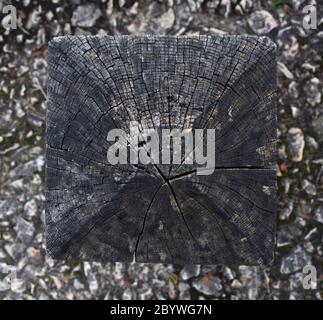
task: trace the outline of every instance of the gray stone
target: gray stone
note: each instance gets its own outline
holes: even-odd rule
[[[264,35],[269,33],[274,29],[278,27],[278,23],[272,15],[267,11],[263,10],[258,10],[260,11],[256,11],[251,14],[248,20],[248,23],[253,32],[260,35]]]
[[[296,81],[292,81],[289,85],[288,87],[288,91],[291,96],[296,99],[299,97],[299,92],[298,83]]]
[[[286,65],[280,62],[276,63],[278,64],[278,71],[282,74],[288,79],[290,80],[294,79],[294,76],[286,66]]]
[[[294,8],[294,9],[299,10],[303,4],[304,4],[306,0],[292,0],[292,4]]]
[[[85,5],[81,5],[76,8],[73,13],[71,20],[72,25],[86,28],[93,27],[98,19],[101,15],[101,11],[100,10],[96,5],[92,4],[89,4]]]
[[[179,294],[179,299],[182,300],[191,300],[190,287],[190,285],[188,283],[180,282],[178,286]]]
[[[323,224],[323,205],[321,205],[315,209],[314,212],[314,219],[319,222]]]
[[[27,221],[21,217],[18,217],[16,227],[15,225],[15,229],[17,233],[18,238],[19,238],[25,243],[30,243],[33,238],[35,232],[35,228],[33,224],[33,223]]]
[[[220,3],[220,14],[221,14],[226,17],[228,17],[228,16],[231,12],[232,11],[232,7],[231,0],[221,0]]]
[[[241,15],[247,12],[250,12],[253,6],[253,0],[240,0],[242,1],[237,1],[237,2],[234,7],[234,12]]]
[[[193,281],[193,286],[197,291],[206,295],[219,295],[223,287],[219,278],[214,276],[207,275],[203,277],[201,277]]]
[[[39,8],[33,10],[29,15],[29,17],[26,24],[26,29],[30,29],[35,27],[38,26],[41,19],[40,14],[41,16],[41,7],[37,7]]]
[[[295,162],[299,162],[302,161],[303,157],[304,145],[305,147],[304,135],[301,129],[299,128],[290,128],[287,135],[287,139],[290,156],[291,160]]]
[[[242,286],[247,293],[247,296],[249,300],[254,300],[258,298],[259,292],[259,288],[261,276],[261,272],[260,274],[261,269],[259,267],[249,266],[240,266],[239,269],[240,275],[241,273],[240,279]]]
[[[300,289],[304,288],[302,287],[304,276],[302,272],[297,272],[297,273],[290,275],[289,280],[289,287],[291,291],[294,290],[301,288]]]
[[[19,205],[17,201],[14,199],[7,199],[5,200],[0,200],[0,219],[3,219],[12,215],[17,214],[18,208],[19,210]]]
[[[301,113],[300,109],[292,105],[291,107],[291,111],[293,118],[298,118],[301,114]]]
[[[302,188],[307,194],[311,196],[315,196],[316,194],[316,187],[313,183],[309,182],[306,178],[305,180],[303,180],[302,184]]]
[[[99,287],[99,284],[94,273],[93,273],[91,264],[89,262],[85,262],[83,263],[84,269],[84,273],[87,279],[89,288],[91,292],[91,293],[95,294],[97,291]]]
[[[323,114],[321,115],[315,119],[314,120],[312,124],[313,128],[313,129],[318,136],[318,139],[319,137],[320,141],[323,141]]]
[[[303,267],[309,264],[311,264],[311,258],[300,245],[298,245],[286,256],[283,257],[280,270],[282,274],[289,274],[297,271],[302,270]]]
[[[304,87],[304,91],[306,95],[307,102],[312,106],[315,106],[321,102],[321,101],[320,80],[317,78],[313,78],[307,82]]]
[[[160,27],[165,30],[169,30],[174,24],[175,20],[175,16],[174,12],[172,8],[169,8],[168,11],[167,11],[157,19],[157,21]]]
[[[183,269],[182,269],[180,273],[180,276],[183,280],[187,280],[191,278],[196,277],[200,274],[200,265],[185,265]]]
[[[306,144],[311,152],[314,152],[318,150],[319,146],[319,145],[316,140],[312,137],[311,136],[307,136],[306,139]]]
[[[190,8],[190,9],[192,12],[196,12],[200,10],[201,8],[201,6],[204,1],[205,0],[188,0],[188,4]]]
[[[293,210],[294,204],[293,200],[290,199],[286,205],[281,209],[280,215],[279,215],[281,220],[285,220],[289,219],[290,216]]]
[[[37,212],[37,204],[35,199],[30,199],[32,200],[27,201],[24,206],[24,214],[27,218],[31,218],[36,216]]]
[[[206,6],[210,9],[214,9],[213,10],[217,8],[218,8],[219,4],[220,4],[220,0],[210,0],[206,2]]]

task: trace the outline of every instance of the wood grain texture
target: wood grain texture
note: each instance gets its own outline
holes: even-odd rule
[[[49,46],[49,72],[47,122],[46,181],[46,206],[47,248],[50,255],[58,260],[67,258],[104,261],[128,261],[147,262],[263,265],[272,262],[275,228],[276,181],[275,161],[276,119],[276,47],[267,37],[237,36],[207,36],[185,37],[149,36],[127,37],[67,36],[53,39]],[[195,165],[178,164],[162,165],[110,165],[107,161],[107,151],[112,142],[107,142],[107,131],[118,127],[128,132],[130,120],[137,120],[150,128],[184,128],[216,129],[216,168],[212,175],[204,176],[194,174]]]

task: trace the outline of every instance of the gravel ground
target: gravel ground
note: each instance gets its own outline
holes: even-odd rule
[[[323,36],[323,7],[318,8],[319,29],[307,31],[302,26],[302,9],[305,4],[314,4],[320,1],[284,0],[261,1],[255,0],[177,0],[159,1],[109,0],[95,1],[25,0],[11,3],[17,5],[19,17],[18,29],[7,31],[0,26],[0,194],[0,278],[4,276],[6,265],[16,266],[17,278],[8,291],[0,287],[0,299],[255,299],[323,299],[323,289],[304,290],[302,284],[302,268],[307,264],[312,264],[317,268],[320,289],[323,275],[323,106],[322,100]],[[274,265],[269,268],[238,266],[135,264],[54,261],[46,256],[44,240],[44,141],[45,125],[47,66],[46,58],[48,41],[55,36],[67,34],[149,34],[189,35],[194,34],[240,34],[244,33],[266,35],[272,38],[278,46],[279,92],[280,96],[278,108],[279,115],[277,171],[278,181],[277,240]]]

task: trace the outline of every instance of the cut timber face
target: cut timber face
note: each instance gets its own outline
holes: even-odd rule
[[[68,36],[56,38],[49,45],[49,82],[48,87],[49,103],[47,113],[46,198],[47,248],[52,257],[58,259],[70,258],[83,260],[145,262],[264,265],[272,262],[275,229],[276,179],[275,161],[276,121],[276,47],[268,38],[247,36],[208,36],[186,37],[148,36],[127,37]],[[129,132],[129,122],[134,120],[149,128],[215,129],[215,169],[212,175],[197,175],[195,164],[143,165],[125,164],[111,165],[107,160],[107,151],[112,144],[107,139],[108,131],[117,127]]]

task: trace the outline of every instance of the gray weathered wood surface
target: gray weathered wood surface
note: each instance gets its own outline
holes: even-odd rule
[[[47,123],[46,192],[47,247],[50,254],[57,259],[67,258],[106,261],[130,261],[147,262],[263,265],[272,262],[275,226],[276,183],[275,160],[276,118],[276,65],[274,44],[266,38],[239,36],[160,37],[154,36],[123,37],[67,36],[51,40],[49,47],[49,71]],[[107,161],[107,149],[112,144],[106,140],[107,132],[113,128],[121,128],[128,132],[130,119],[143,121],[153,128],[216,128],[216,167],[214,174],[207,176],[187,174],[195,169],[194,165],[159,165],[144,166],[124,165],[112,166]]]

